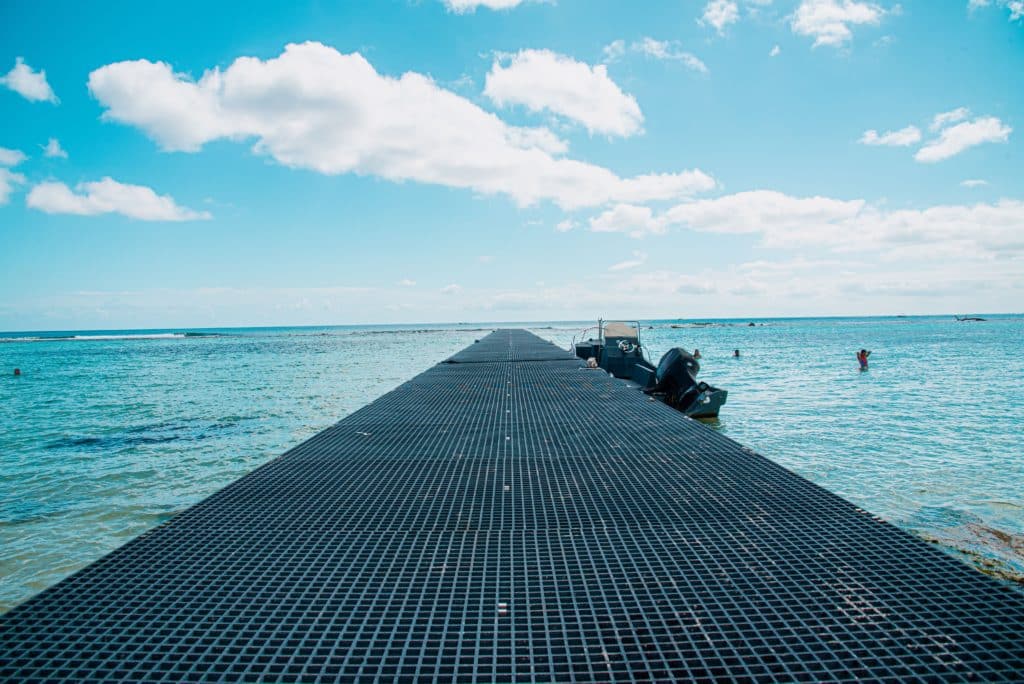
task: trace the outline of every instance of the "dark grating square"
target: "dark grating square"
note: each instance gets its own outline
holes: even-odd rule
[[[169,521],[0,617],[0,681],[410,681],[521,682],[643,680],[744,681],[1019,681],[1024,671],[1024,597],[713,431],[667,408],[525,331],[499,330]]]

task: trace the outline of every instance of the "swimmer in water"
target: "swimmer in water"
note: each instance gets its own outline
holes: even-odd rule
[[[695,349],[693,355],[694,359],[700,359],[701,355],[699,349]]]
[[[868,358],[872,352],[865,349],[861,349],[856,355],[860,366],[860,370],[864,371],[868,370]]]
[[[740,358],[740,351],[739,349],[735,349],[733,354],[733,358]]]

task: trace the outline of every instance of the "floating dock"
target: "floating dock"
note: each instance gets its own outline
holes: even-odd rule
[[[0,617],[0,679],[7,681],[235,681],[310,682],[359,680],[521,682],[636,680],[831,681],[1018,680],[1024,676],[1024,596],[613,378],[524,330],[499,330],[165,523]]]

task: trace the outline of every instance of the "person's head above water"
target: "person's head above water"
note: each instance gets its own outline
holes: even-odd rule
[[[740,350],[735,348],[733,356],[735,357],[739,357],[740,355]]]

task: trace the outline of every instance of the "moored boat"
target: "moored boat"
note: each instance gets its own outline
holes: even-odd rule
[[[664,353],[656,367],[646,358],[640,336],[640,324],[634,321],[599,321],[598,325],[583,331],[579,337],[596,332],[596,337],[578,341],[574,338],[572,348],[578,357],[618,378],[631,381],[642,391],[693,418],[716,418],[727,399],[727,391],[696,380],[701,365],[691,354],[680,348],[674,348]]]

